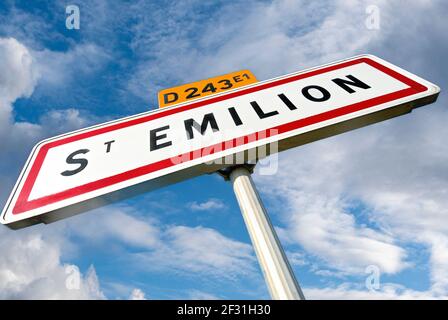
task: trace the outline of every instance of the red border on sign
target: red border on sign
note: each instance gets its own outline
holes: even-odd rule
[[[171,158],[166,159],[115,175],[33,200],[27,201],[49,149],[65,144],[149,121],[192,109],[273,87],[361,63],[366,63],[375,68],[406,84],[409,88],[398,91],[343,107],[274,127],[267,130],[268,133],[272,131],[280,134],[361,110],[408,96],[426,91],[428,88],[405,76],[367,57],[362,57],[357,59],[311,71],[260,85],[202,101],[152,114],[139,118],[88,131],[47,143],[41,147],[38,153],[12,211],[15,215],[90,192],[115,184],[176,165]],[[177,157],[186,157],[190,162],[202,154],[204,150],[216,149],[222,151],[232,148],[236,144],[231,144],[227,141],[183,154]],[[236,139],[232,141],[245,141],[240,145],[270,137],[265,132],[255,132],[255,140],[253,134]]]

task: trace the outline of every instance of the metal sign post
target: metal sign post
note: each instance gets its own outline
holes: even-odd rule
[[[271,223],[267,212],[256,189],[255,185],[251,177],[251,173],[253,169],[253,165],[243,165],[226,169],[219,172],[225,179],[231,181],[240,208],[262,271],[272,299],[277,300],[304,300],[305,298],[297,281],[276,233]]]

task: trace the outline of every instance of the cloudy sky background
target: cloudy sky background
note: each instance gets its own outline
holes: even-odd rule
[[[33,145],[45,137],[156,108],[157,93],[160,89],[245,68],[249,69],[262,80],[362,53],[372,53],[439,85],[442,91],[437,103],[419,109],[407,115],[279,154],[279,172],[270,176],[255,174],[255,179],[307,298],[448,298],[448,286],[448,116],[446,95],[448,67],[447,1],[405,1],[194,1],[77,1],[81,14],[81,30],[66,30],[65,2],[30,2],[5,0],[0,3],[0,201],[4,203]],[[41,225],[18,231],[0,228],[0,298],[162,299],[269,298],[268,294],[230,185],[214,175],[197,178],[50,225]],[[366,288],[367,269],[380,271],[380,286],[376,291]],[[371,5],[379,8],[380,28],[373,30],[366,27]]]

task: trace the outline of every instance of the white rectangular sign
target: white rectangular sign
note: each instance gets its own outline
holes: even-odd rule
[[[133,116],[80,130],[43,141],[35,146],[3,210],[1,221],[12,228],[19,228],[41,222],[47,223],[149,190],[205,173],[213,172],[230,165],[221,159],[243,152],[247,160],[253,160],[261,156],[251,151],[276,142],[267,152],[277,152],[409,112],[414,108],[435,101],[440,90],[437,86],[371,55],[364,55],[251,85],[199,100]]]

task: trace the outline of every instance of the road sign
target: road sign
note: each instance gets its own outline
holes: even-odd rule
[[[364,55],[265,81],[203,99],[133,116],[80,130],[43,141],[35,146],[3,210],[1,221],[12,228],[18,228],[41,222],[47,223],[146,191],[229,166],[228,159],[237,154],[243,154],[245,161],[259,158],[313,141],[407,113],[415,108],[435,101],[440,90],[437,86],[374,56]],[[267,146],[266,154],[257,152]]]
[[[239,71],[207,79],[167,89],[160,91],[158,96],[159,104],[159,108],[181,103],[186,102],[190,102],[197,99],[216,94],[222,92],[252,84],[258,81],[251,71],[246,70]]]

